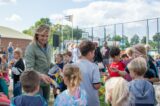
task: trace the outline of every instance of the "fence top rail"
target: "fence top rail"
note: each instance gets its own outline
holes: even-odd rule
[[[118,25],[122,25],[125,24],[139,22],[145,21],[149,20],[147,21],[151,20],[160,19],[160,17],[155,17],[157,18],[151,18],[139,20],[131,21],[119,23],[112,24],[108,24],[97,26],[90,27],[82,28],[83,29],[88,29],[92,28],[101,27],[111,26],[116,25],[114,26]]]

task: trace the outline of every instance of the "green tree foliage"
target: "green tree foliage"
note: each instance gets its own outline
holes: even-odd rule
[[[156,33],[153,37],[153,41],[154,41],[152,44],[153,48],[157,49],[158,47],[158,45],[160,41],[160,33]]]
[[[149,41],[149,45],[150,45],[152,49],[157,49],[157,43],[153,41]]]
[[[73,35],[74,39],[78,39],[82,38],[82,34],[83,32],[81,28],[80,30],[77,26],[77,28],[73,29]]]
[[[135,44],[139,43],[139,37],[136,33],[131,39],[131,45],[135,45]]]
[[[51,36],[49,38],[49,43],[52,44],[53,42],[53,40],[52,39],[54,34],[55,34],[59,35],[60,39],[60,42],[62,42],[62,34],[63,36],[63,40],[71,40],[72,36],[72,28],[70,26],[66,25],[57,24],[53,25],[50,20],[49,18],[41,18],[40,20],[36,21],[34,25],[27,29],[23,31],[23,33],[33,36],[34,36],[34,30],[39,26],[43,24],[46,24],[50,26],[51,28]],[[82,31],[83,32],[81,29],[77,28],[73,28],[73,38],[76,39],[80,39],[82,35]]]
[[[130,45],[129,40],[128,42],[128,37],[124,35],[123,34],[123,38],[125,45],[125,47],[129,47]]]
[[[121,41],[121,39],[122,39],[120,35],[117,35],[113,36],[112,40],[115,41]]]
[[[160,33],[156,33],[153,37],[153,41],[159,41],[160,39]]]
[[[52,24],[49,18],[42,18],[35,23],[35,27],[37,27],[44,24],[51,26]]]
[[[142,41],[141,39],[141,43],[146,44],[146,36],[143,36]]]
[[[51,23],[49,18],[41,18],[40,20],[36,21],[34,25],[27,29],[23,31],[23,33],[33,36],[34,34],[34,30],[39,26],[43,24],[45,24],[51,26],[53,24]]]

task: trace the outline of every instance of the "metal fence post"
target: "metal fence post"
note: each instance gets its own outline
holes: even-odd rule
[[[149,20],[147,18],[146,23],[147,21],[146,26],[146,35],[147,33],[146,39],[146,43],[149,44],[149,22],[148,24]]]
[[[93,26],[91,30],[92,38],[92,42],[94,37],[93,32]]]
[[[106,29],[104,25],[104,42],[106,42]]]
[[[159,39],[160,40],[159,27],[159,19],[157,17],[157,29],[158,39],[158,53],[160,53],[160,42]]]

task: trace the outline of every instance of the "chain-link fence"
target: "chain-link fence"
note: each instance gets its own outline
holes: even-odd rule
[[[160,37],[159,33],[160,29],[159,25],[160,23],[160,18],[154,18],[150,19],[147,19],[135,21],[120,23],[113,24],[107,25],[98,26],[94,27],[83,28],[82,38],[90,39],[90,40],[94,41],[98,41],[101,46],[103,42],[106,41],[111,42],[109,43],[117,42],[120,46],[125,48],[135,44],[140,43],[148,44],[155,50],[159,50],[160,47],[159,46]]]

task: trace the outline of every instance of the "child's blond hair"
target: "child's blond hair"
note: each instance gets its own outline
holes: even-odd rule
[[[147,51],[144,45],[142,44],[137,44],[132,47],[133,51],[134,51],[133,56],[135,58],[140,56],[145,58],[146,60],[147,58]]]
[[[133,73],[139,76],[142,76],[146,73],[147,69],[147,65],[146,60],[142,57],[138,57],[134,59],[127,65],[129,66],[127,66],[130,72],[132,72],[130,71],[135,72]]]
[[[125,52],[126,52],[126,53],[129,57],[133,57],[133,50],[130,46],[129,48],[127,48]]]
[[[156,100],[160,106],[160,86],[158,85],[156,86],[155,87],[155,94]]]
[[[111,106],[127,106],[131,103],[130,98],[131,100],[131,96],[129,92],[128,82],[124,79],[121,77],[114,77],[110,79],[106,82],[105,87],[106,91],[105,96],[105,100],[106,102],[111,101],[109,102],[113,105]],[[109,98],[110,100],[108,100]]]
[[[22,57],[22,50],[19,48],[17,48],[14,50],[14,54],[15,52],[21,59]]]
[[[81,81],[82,81],[81,73],[79,67],[75,65],[71,64],[66,64],[64,67],[64,77],[66,77],[69,83],[69,85],[67,85],[71,88],[74,87],[78,87],[79,86]]]

